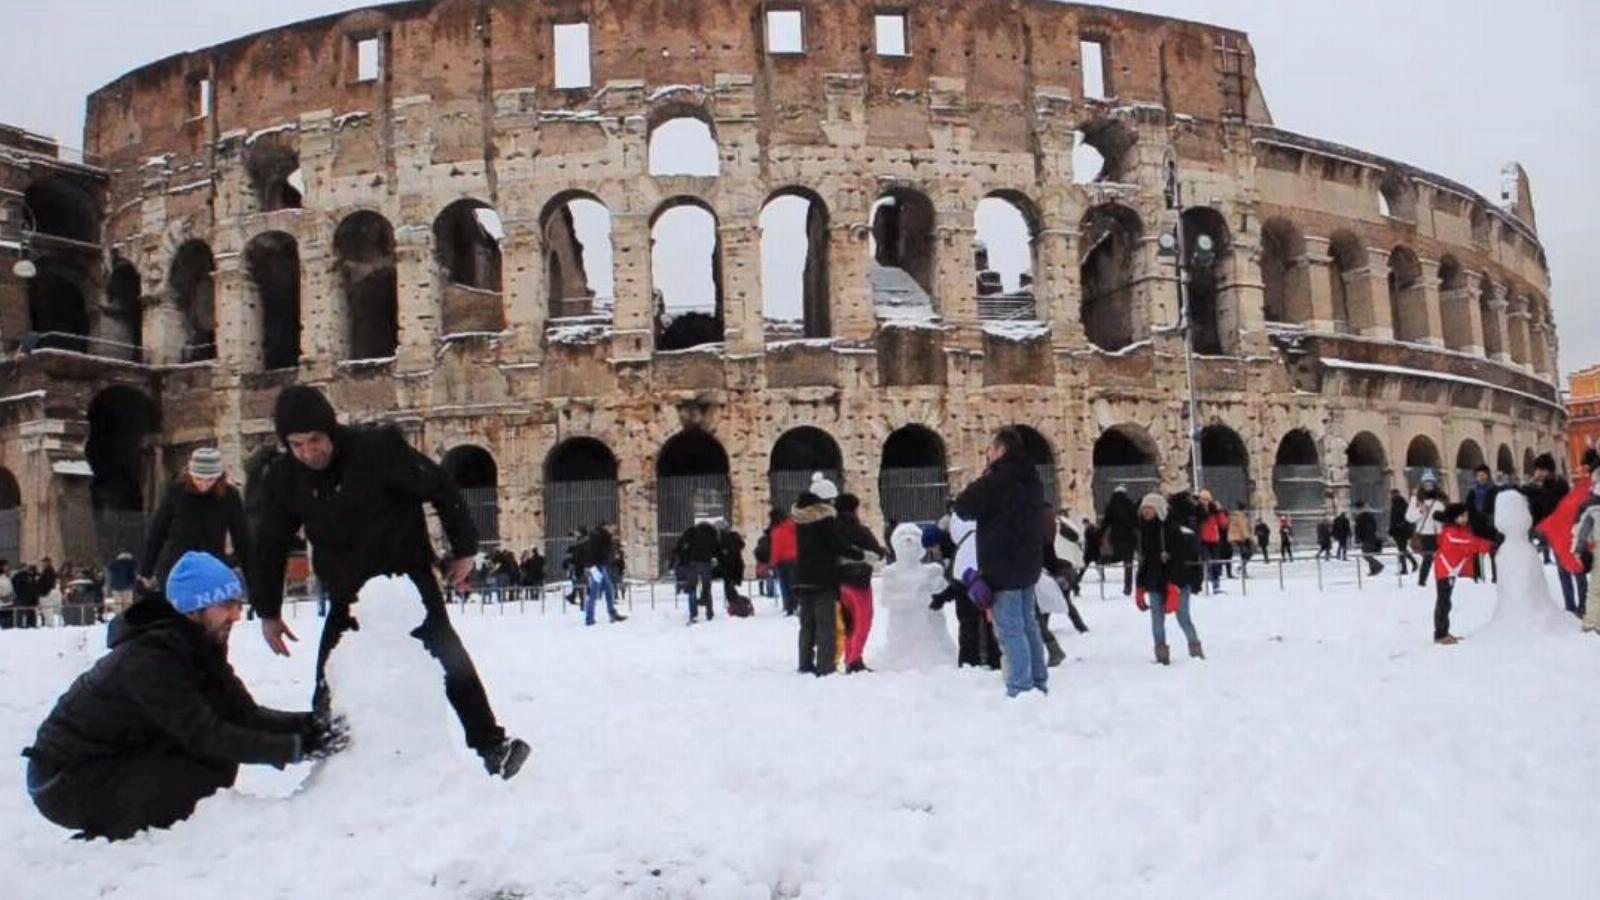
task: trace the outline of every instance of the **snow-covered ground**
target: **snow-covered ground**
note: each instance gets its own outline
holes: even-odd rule
[[[409,697],[397,677],[388,716],[368,715],[356,746],[321,772],[314,787],[290,795],[302,772],[246,768],[236,789],[208,800],[189,822],[118,845],[76,843],[31,810],[15,766],[0,797],[0,865],[8,898],[652,898],[1592,898],[1600,888],[1600,639],[1571,633],[1511,644],[1472,640],[1495,602],[1489,586],[1462,585],[1455,622],[1464,644],[1440,649],[1430,643],[1431,590],[1372,585],[1318,592],[1314,575],[1298,574],[1283,592],[1272,577],[1195,604],[1209,660],[1151,664],[1147,619],[1120,597],[1085,600],[1086,637],[1054,621],[1071,658],[1052,674],[1052,693],[1007,702],[996,673],[970,670],[809,678],[795,675],[795,625],[758,598],[758,617],[685,627],[665,594],[655,611],[636,599],[630,622],[584,629],[579,615],[470,609],[456,617],[503,721],[536,749],[516,781],[489,780],[464,748],[436,690]],[[0,746],[24,747],[57,693],[102,650],[103,628],[0,633]],[[302,606],[295,657],[271,659],[252,622],[235,629],[233,659],[262,702],[292,707],[307,698],[316,622]]]

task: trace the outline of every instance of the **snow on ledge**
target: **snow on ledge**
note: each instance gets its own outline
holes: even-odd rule
[[[1497,385],[1480,379],[1443,372],[1394,365],[1367,363],[1324,357],[1321,362],[1324,367],[1340,370],[1361,371],[1383,374],[1390,374],[1451,382],[1503,392],[1563,411],[1564,407],[1547,399],[1514,388]]]
[[[562,344],[580,344],[597,343],[611,335],[612,329],[609,324],[576,324],[550,327],[545,331],[547,343]]]
[[[94,473],[89,463],[85,460],[58,460],[52,463],[52,473],[72,477],[93,477]]]
[[[1002,339],[1023,342],[1048,337],[1051,330],[1048,323],[1037,320],[998,320],[982,322],[982,330],[987,335]]]
[[[37,390],[21,393],[0,398],[0,404],[25,401],[35,399],[41,399],[46,396],[46,392],[43,388]]]

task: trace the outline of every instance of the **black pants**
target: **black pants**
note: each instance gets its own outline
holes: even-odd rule
[[[497,722],[471,658],[451,624],[438,582],[431,572],[423,571],[407,575],[419,590],[425,611],[424,622],[411,633],[443,667],[446,697],[462,723],[468,746],[480,753],[503,743],[506,734]],[[313,708],[321,712],[330,708],[331,694],[326,678],[326,664],[345,631],[359,628],[351,612],[354,596],[334,597],[323,628],[316,663]]]
[[[1399,559],[1400,569],[1399,574],[1403,576],[1409,572],[1411,567],[1419,566],[1417,559],[1411,552],[1409,542],[1409,535],[1401,534],[1391,534],[1395,542]]]
[[[985,666],[992,669],[999,669],[1001,664],[1000,647],[992,626],[984,613],[963,594],[956,599],[956,610],[958,621],[958,666]]]
[[[1376,555],[1380,547],[1375,543],[1362,547],[1362,559],[1367,563],[1369,576],[1375,576],[1382,570],[1383,566]]]
[[[1452,607],[1451,600],[1455,583],[1455,578],[1437,579],[1436,588],[1436,603],[1434,611],[1434,639],[1438,640],[1448,636],[1450,623],[1449,618]]]
[[[1419,571],[1418,586],[1425,586],[1429,576],[1437,547],[1437,535],[1423,535],[1419,537],[1421,544],[1420,560],[1418,564]]]
[[[190,816],[200,800],[234,783],[238,765],[173,754],[90,760],[59,771],[38,760],[28,761],[27,787],[38,810],[47,820],[91,838],[126,839],[146,828],[165,828]]]
[[[836,668],[838,591],[796,587],[795,592],[800,622],[798,645],[799,656],[798,671],[821,676],[835,673]]]
[[[1349,541],[1338,541],[1336,544],[1336,558],[1341,561],[1348,560]]]

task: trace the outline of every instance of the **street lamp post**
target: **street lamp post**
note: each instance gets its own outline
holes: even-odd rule
[[[1173,232],[1163,234],[1159,240],[1163,254],[1174,256],[1178,276],[1177,283],[1179,306],[1178,332],[1182,336],[1185,362],[1192,482],[1191,488],[1196,493],[1205,487],[1201,452],[1201,429],[1194,373],[1193,344],[1193,322],[1189,300],[1189,268],[1192,261],[1208,265],[1215,252],[1214,240],[1204,232],[1196,237],[1194,260],[1189,260],[1183,231],[1181,186],[1174,161],[1169,156],[1166,163],[1166,177],[1165,196],[1168,209],[1176,212],[1176,222]]]

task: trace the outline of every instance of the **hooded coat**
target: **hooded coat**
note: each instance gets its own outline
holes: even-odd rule
[[[955,502],[955,514],[976,524],[979,571],[993,591],[1016,590],[1036,586],[1043,569],[1043,541],[1045,537],[1043,490],[1036,468],[1017,453],[1005,453],[958,496]]]
[[[230,560],[225,550],[230,537],[234,553],[231,562],[245,571],[249,571],[251,542],[243,503],[239,491],[223,477],[203,493],[198,491],[191,477],[186,473],[170,486],[149,525],[140,575],[161,582],[183,554],[190,551],[204,552],[223,560]]]
[[[1139,542],[1138,533],[1140,522],[1138,508],[1125,491],[1119,490],[1114,492],[1106,508],[1104,519],[1108,542],[1115,556],[1119,559],[1129,558]]]
[[[208,639],[200,625],[177,613],[164,598],[155,595],[132,606],[108,626],[108,652],[68,688],[40,727],[27,755],[58,769],[98,758],[176,754],[225,763],[261,763],[282,766],[299,759],[302,734],[311,726],[310,714],[281,712],[258,706],[228,663],[225,650]]]
[[[397,426],[344,427],[334,421],[317,429],[327,428],[335,446],[329,467],[319,472],[304,466],[291,453],[275,457],[262,472],[261,507],[255,565],[250,581],[250,597],[257,613],[267,619],[277,618],[281,610],[285,566],[297,532],[302,528],[311,547],[314,572],[335,602],[351,602],[367,580],[380,575],[410,575],[429,572],[437,559],[428,535],[423,504],[433,505],[448,540],[452,559],[473,556],[479,547],[476,528],[453,480],[439,464],[410,446]],[[329,421],[334,413],[323,398]]]
[[[792,584],[797,590],[818,592],[837,591],[840,585],[840,564],[842,559],[862,560],[865,554],[845,537],[834,506],[807,492],[801,494],[792,510],[792,520],[796,523],[797,557]]]

